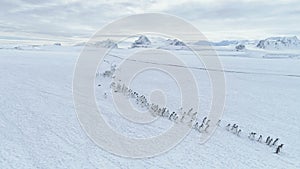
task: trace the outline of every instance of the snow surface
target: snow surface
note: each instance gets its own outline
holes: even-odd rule
[[[74,109],[72,94],[72,77],[76,62],[82,47],[52,46],[40,46],[36,47],[22,46],[18,49],[13,46],[0,48],[0,54],[0,168],[122,168],[244,168],[284,168],[295,169],[300,168],[300,128],[299,124],[300,72],[300,66],[299,51],[268,51],[250,47],[242,51],[235,51],[235,46],[215,47],[223,65],[226,77],[226,104],[221,124],[211,139],[206,144],[198,144],[199,133],[194,130],[179,144],[174,149],[155,157],[143,159],[133,159],[116,156],[98,147],[90,140],[81,127]],[[160,119],[149,125],[140,125],[129,122],[117,113],[113,106],[109,86],[111,78],[96,77],[96,98],[105,119],[115,130],[131,137],[149,137],[154,136],[170,127],[173,123],[164,119]],[[166,92],[168,101],[167,106],[177,110],[179,101],[178,92],[174,83],[168,76],[154,71],[149,71],[142,75],[138,75],[132,84],[131,88],[148,97],[153,87],[160,88]],[[204,117],[209,110],[211,98],[209,79],[205,71],[198,69],[192,69],[199,86],[199,95],[201,110],[200,118]],[[122,59],[141,49],[114,49],[111,54],[106,57],[104,62],[99,69],[99,73],[110,69],[111,64],[119,64]],[[275,148],[247,138],[248,134],[253,131],[262,134],[264,139],[268,136],[280,138],[279,143],[285,144],[280,155],[274,154]],[[170,50],[180,56],[187,65],[193,67],[200,67],[204,65],[187,50]],[[237,123],[243,131],[240,137],[225,129],[226,123]],[[107,98],[103,97],[104,92],[108,93]]]

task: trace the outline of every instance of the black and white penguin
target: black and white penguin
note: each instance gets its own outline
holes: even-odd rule
[[[174,117],[173,115],[173,119],[176,123],[179,116],[175,113]]]
[[[228,123],[226,127],[226,128],[229,132],[230,124],[231,123]]]
[[[234,124],[231,128],[231,132],[236,126],[236,124]]]
[[[253,136],[252,139],[255,139],[255,135],[258,133],[253,132]]]
[[[260,142],[262,141],[262,135],[260,135],[257,141]]]
[[[250,134],[249,132],[248,138],[250,139],[252,136],[253,132],[251,132]]]
[[[197,122],[196,122],[193,127],[196,129],[198,129],[198,127],[199,123]]]
[[[175,112],[174,112],[169,116],[169,120],[171,120],[171,119],[175,114]]]
[[[205,124],[205,122],[207,118],[208,117],[204,117],[204,119],[202,121],[203,124]]]
[[[271,143],[273,140],[273,138],[271,138],[267,144],[267,145],[271,145]]]
[[[235,128],[235,133],[239,132],[238,131],[238,125],[236,125]]]
[[[211,120],[207,120],[205,124],[208,125],[209,125],[209,124]]]
[[[204,130],[206,133],[209,127],[209,124],[207,124]]]
[[[278,143],[279,138],[276,138],[273,143],[272,145],[274,145],[272,146],[276,145],[277,141]]]
[[[248,138],[252,140],[255,139],[256,132],[255,134],[255,132],[251,132],[248,137]]]
[[[220,126],[221,120],[218,120],[217,125],[218,126]]]
[[[184,112],[180,120],[180,122],[184,122],[183,121],[186,115],[186,112]]]
[[[280,151],[284,144],[282,144],[278,146],[275,153],[278,154]]]
[[[201,130],[204,126],[203,122],[198,128],[198,131],[201,132]]]
[[[239,137],[242,130],[240,128],[237,133],[237,137],[238,135]]]
[[[166,113],[166,108],[164,107],[159,115],[162,116],[164,116],[165,111]]]
[[[192,113],[193,108],[191,108],[187,113],[188,116],[190,116],[191,111]]]

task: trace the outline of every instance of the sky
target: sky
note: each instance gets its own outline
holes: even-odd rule
[[[155,0],[136,0],[132,1],[114,0],[107,1],[87,0],[13,0],[0,0],[0,39],[3,43],[7,40],[18,41],[22,40],[26,41],[38,41],[49,40],[56,41],[77,42],[85,40],[92,36],[95,32],[113,21],[129,15],[153,12],[164,13],[177,16],[196,26],[210,41],[218,41],[226,39],[264,39],[271,36],[296,36],[300,37],[300,4],[298,0],[272,0],[267,1],[253,0]]]

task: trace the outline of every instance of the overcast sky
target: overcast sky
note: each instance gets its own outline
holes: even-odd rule
[[[224,39],[262,39],[271,36],[300,36],[300,4],[298,0],[272,0],[268,1],[252,0],[190,0],[134,0],[130,1],[114,0],[109,1],[83,0],[13,0],[0,0],[0,38],[2,42],[5,39],[30,39],[34,40],[38,39],[71,40],[77,40],[90,37],[99,29],[103,26],[115,20],[128,15],[149,12],[162,12],[178,16],[195,25],[210,40],[216,41]]]

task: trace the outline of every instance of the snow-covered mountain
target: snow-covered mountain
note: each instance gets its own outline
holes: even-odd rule
[[[239,40],[222,40],[224,41],[217,42],[213,42],[212,45],[215,46],[223,46],[236,45],[241,42],[237,41]]]
[[[291,37],[272,37],[262,40],[261,39],[257,45],[258,48],[267,49],[291,49],[300,48],[300,40],[295,36]]]
[[[234,48],[238,51],[241,51],[245,49],[245,45],[241,44],[238,45]]]
[[[75,46],[86,46],[97,47],[112,48],[118,48],[118,44],[116,42],[109,39],[106,39],[108,40],[93,42],[84,42],[76,44]]]
[[[248,43],[248,40],[223,40],[218,42],[214,42],[205,40],[202,40],[198,41],[192,44],[196,45],[205,46],[211,45],[209,46],[226,46],[235,45],[235,46],[239,44],[244,44]]]
[[[108,40],[96,42],[95,45],[100,47],[111,48],[118,48],[118,47],[117,43],[109,39],[106,39]]]
[[[145,35],[141,35],[137,40],[135,40],[131,47],[132,48],[146,48],[150,47],[151,43],[151,42]]]
[[[204,40],[200,40],[198,41],[190,44],[193,44],[191,45],[205,46],[209,46],[213,44],[212,42]]]
[[[159,49],[172,50],[182,50],[187,49],[187,47],[185,43],[177,39],[166,39],[168,40],[163,40],[159,43],[162,45],[156,47]]]
[[[169,45],[176,46],[185,46],[187,45],[183,42],[176,39],[171,40],[173,39],[168,39],[167,41]]]

